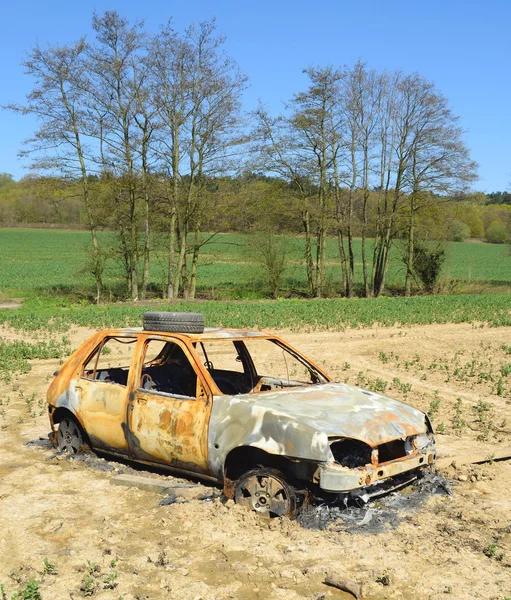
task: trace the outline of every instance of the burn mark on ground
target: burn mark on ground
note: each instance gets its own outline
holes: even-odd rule
[[[344,505],[326,504],[314,505],[310,504],[303,507],[296,519],[299,524],[308,529],[322,530],[343,531],[355,534],[370,535],[383,532],[389,529],[395,530],[400,523],[416,511],[420,510],[428,499],[435,495],[452,496],[451,484],[447,479],[436,473],[427,473],[412,485],[366,504],[357,499],[351,500]]]

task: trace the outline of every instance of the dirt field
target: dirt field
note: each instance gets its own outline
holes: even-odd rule
[[[264,522],[232,503],[223,504],[220,498],[180,501],[159,507],[162,496],[147,491],[110,485],[111,477],[120,471],[129,472],[131,467],[90,457],[86,460],[64,459],[40,442],[49,433],[44,394],[58,361],[35,361],[31,372],[0,386],[0,579],[8,599],[34,579],[39,580],[43,600],[91,597],[100,599],[133,600],[169,598],[182,600],[265,599],[347,599],[353,597],[323,583],[327,573],[364,583],[364,599],[472,599],[503,600],[511,598],[511,461],[495,461],[500,455],[511,454],[511,353],[511,328],[492,328],[463,325],[422,327],[350,330],[344,333],[281,334],[340,380],[375,389],[430,411],[436,427],[441,473],[451,485],[452,494],[428,494],[421,503],[409,490],[399,495],[399,509],[390,520],[384,506],[376,502],[359,522],[334,522],[325,530],[309,530],[287,519]],[[91,332],[79,330],[69,333],[74,347]],[[3,339],[19,339],[21,335],[0,329]],[[482,458],[490,461],[480,465],[462,464]],[[35,594],[22,597],[37,600]]]

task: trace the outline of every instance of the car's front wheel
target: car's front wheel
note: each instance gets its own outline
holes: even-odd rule
[[[270,518],[276,517],[293,516],[296,510],[296,494],[294,488],[288,483],[280,472],[269,468],[259,468],[248,471],[240,477],[236,484],[234,500],[239,504],[246,507],[250,510],[257,512],[260,516]]]
[[[78,452],[86,444],[81,427],[73,420],[69,418],[65,418],[60,421],[57,432],[57,446],[60,451],[65,451],[74,454]]]

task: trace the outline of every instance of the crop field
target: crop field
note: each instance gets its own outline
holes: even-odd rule
[[[57,295],[90,296],[93,289],[93,278],[87,271],[87,249],[90,234],[82,231],[21,229],[0,229],[0,252],[2,267],[0,274],[0,291],[10,296],[24,296],[50,293]],[[229,234],[219,234],[208,244],[203,247],[199,265],[198,292],[200,297],[214,299],[262,298],[266,295],[263,270],[258,262],[248,236]],[[455,280],[454,291],[471,291],[470,286],[485,286],[486,291],[501,291],[511,285],[511,261],[507,247],[500,245],[452,242],[447,244],[447,260],[441,277],[447,282]],[[279,240],[286,251],[287,267],[283,277],[282,296],[303,292],[306,287],[306,276],[303,261],[303,238],[282,235]],[[166,279],[165,266],[165,254],[166,240],[154,236],[151,267],[151,288],[160,291]],[[341,277],[336,240],[329,238],[327,248],[327,272],[328,286],[332,295],[339,294]],[[116,295],[122,284],[122,272],[116,254],[112,253],[105,272],[106,293]],[[388,281],[388,287],[403,286],[404,272],[398,247],[393,250]],[[360,240],[355,240],[356,282],[361,285]],[[106,249],[114,243],[114,233],[101,232],[101,242]]]

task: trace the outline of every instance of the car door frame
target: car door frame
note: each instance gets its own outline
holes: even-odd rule
[[[176,470],[209,475],[209,459],[208,436],[213,397],[212,388],[206,373],[189,341],[182,336],[170,334],[147,333],[139,335],[138,345],[135,353],[137,360],[131,367],[132,373],[131,378],[132,390],[129,397],[127,424],[127,435],[131,454],[137,461],[161,464]],[[184,352],[197,377],[196,398],[168,394],[160,391],[144,389],[141,385],[142,373],[147,347],[152,340],[177,344]]]
[[[120,332],[112,331],[99,338],[97,342],[80,365],[80,371],[74,389],[77,399],[77,406],[75,411],[92,445],[96,449],[115,454],[128,455],[129,451],[128,439],[126,435],[126,424],[130,399],[133,387],[131,379],[134,365],[137,359],[138,336],[132,332]],[[100,355],[108,340],[119,338],[133,339],[133,349],[128,368],[126,385],[106,380],[93,379],[85,375],[85,368],[96,353]],[[96,358],[95,371],[98,358]]]

